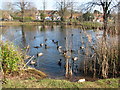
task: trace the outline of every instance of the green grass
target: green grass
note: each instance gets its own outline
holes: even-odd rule
[[[71,82],[66,80],[62,80],[48,79],[43,79],[39,80],[34,78],[30,79],[24,80],[19,79],[15,80],[17,79],[7,79],[7,83],[5,84],[3,84],[3,88],[118,88],[118,83],[119,79],[118,78],[116,79],[105,79],[92,82],[88,81],[81,83],[75,82]]]
[[[97,28],[95,27],[101,27],[103,25],[97,22],[89,22],[85,21],[87,22],[81,22],[81,24],[85,27],[91,28],[93,27]]]

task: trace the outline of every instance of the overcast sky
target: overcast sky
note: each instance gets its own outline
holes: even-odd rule
[[[56,2],[60,0],[45,0],[46,2],[46,10],[55,10],[56,8]],[[28,1],[32,1],[35,5],[37,9],[43,9],[43,3],[42,5],[43,0],[26,0]],[[20,0],[0,0],[0,9],[4,9],[5,7],[3,3],[4,1],[4,3],[7,2],[22,1]],[[76,2],[77,2],[76,5],[80,5],[81,3],[85,3],[89,1],[92,1],[90,0],[70,0]]]

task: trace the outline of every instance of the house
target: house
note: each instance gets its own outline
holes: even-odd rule
[[[96,22],[103,22],[103,14],[99,12],[95,12],[95,10],[93,14],[94,14],[94,18],[93,21]]]
[[[53,10],[48,10],[42,11],[44,10],[38,10],[36,14],[36,20],[41,20],[42,16],[41,18],[41,13],[44,13],[45,15],[45,20],[51,20],[49,21],[54,20],[55,21],[56,20],[60,20],[61,17],[60,16],[58,12],[59,11]]]
[[[1,19],[7,21],[12,21],[13,19],[13,18],[9,13],[11,12],[7,11],[2,11],[2,15]]]
[[[35,12],[35,19],[37,20],[41,20],[41,17],[39,12],[37,12],[39,11]]]

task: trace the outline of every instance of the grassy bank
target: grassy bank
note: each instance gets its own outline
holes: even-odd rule
[[[118,78],[116,79],[105,79],[92,82],[88,81],[80,83],[76,82],[71,82],[66,80],[62,80],[48,79],[36,79],[32,77],[30,78],[25,80],[21,80],[23,79],[17,78],[7,79],[7,83],[5,84],[3,84],[3,88],[118,88],[118,83],[119,79]]]
[[[87,29],[94,29],[95,28],[96,29],[98,27],[102,27],[102,25],[100,23],[96,22],[78,22],[69,24],[71,23],[69,22],[59,22],[61,21],[54,22],[50,21],[42,22],[26,22],[12,21],[1,21],[0,24],[3,25],[71,25],[75,26],[73,25],[77,26],[81,26],[81,25],[85,27]]]

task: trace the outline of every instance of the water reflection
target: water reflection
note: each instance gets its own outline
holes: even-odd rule
[[[30,65],[33,67],[39,70],[41,70],[45,72],[51,76],[59,77],[64,76],[68,77],[68,76],[80,74],[79,70],[80,62],[82,62],[86,55],[85,50],[84,48],[90,46],[91,44],[95,44],[95,38],[98,33],[100,35],[97,36],[101,36],[99,33],[102,33],[102,31],[96,32],[92,31],[94,30],[89,30],[85,31],[81,30],[77,27],[71,27],[73,26],[68,27],[60,26],[46,26],[42,25],[44,26],[10,26],[5,29],[6,30],[1,29],[6,33],[3,34],[4,40],[8,40],[7,39],[15,43],[15,45],[17,45],[21,47],[22,48],[28,46],[26,45],[30,45],[30,50],[28,54],[31,56],[35,55],[33,56],[35,56],[34,60],[38,63],[35,65]],[[44,54],[43,55],[38,57],[37,55],[40,53]],[[89,38],[85,36],[89,34]],[[90,42],[88,41],[91,39],[92,39]],[[88,51],[90,51],[89,49]]]

